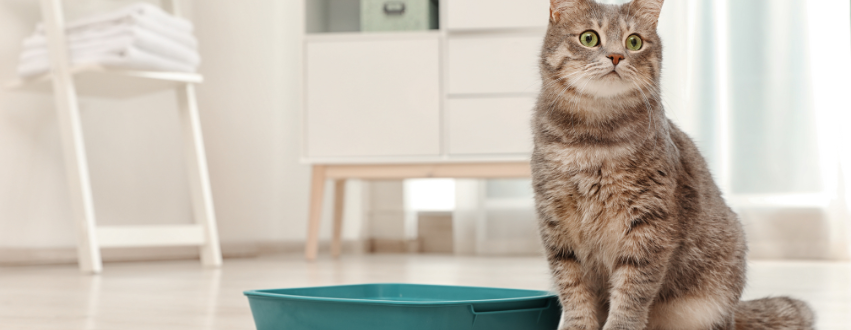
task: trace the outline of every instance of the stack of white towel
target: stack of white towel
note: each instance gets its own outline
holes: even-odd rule
[[[119,69],[161,71],[195,72],[200,64],[200,57],[197,50],[197,40],[193,35],[193,25],[187,20],[170,15],[155,5],[144,3],[137,3],[112,12],[84,18],[70,22],[65,26],[72,66],[95,65]],[[40,24],[32,36],[25,39],[18,68],[19,75],[24,78],[38,75],[49,71],[50,64],[44,27]]]

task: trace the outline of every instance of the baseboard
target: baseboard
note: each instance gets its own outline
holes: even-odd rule
[[[0,248],[0,266],[40,265],[77,264],[76,248],[70,247],[61,248]],[[787,242],[754,241],[750,243],[749,260],[773,260],[796,259],[823,260],[847,260],[847,258],[838,258],[829,256],[821,249],[812,250],[817,246],[809,242],[794,244]],[[104,263],[173,260],[195,260],[200,258],[196,247],[157,247],[155,248],[115,248],[101,250]],[[304,242],[290,242],[230,243],[221,244],[222,254],[224,259],[251,258],[271,254],[293,253],[300,254],[304,252]],[[343,243],[343,254],[380,253],[420,253],[429,251],[421,251],[421,242],[414,240],[371,239],[366,241],[347,241]],[[320,254],[329,254],[330,244],[324,241],[320,246]]]
[[[369,253],[389,253],[393,254],[408,253],[421,253],[421,243],[419,240],[387,239],[368,239],[365,245],[366,251]]]
[[[72,264],[77,263],[76,247],[60,247],[58,248],[0,248],[0,266],[37,265]],[[104,263],[119,262],[182,260],[199,259],[198,247],[147,247],[145,248],[116,248],[102,249],[101,254]],[[221,244],[222,255],[224,259],[243,258],[251,258],[269,254],[290,253],[304,253],[304,242],[291,241],[287,242],[224,243]],[[343,246],[344,253],[362,253],[366,251],[366,243],[358,241],[344,241]],[[327,241],[320,244],[320,253],[327,253],[330,249],[330,245]]]

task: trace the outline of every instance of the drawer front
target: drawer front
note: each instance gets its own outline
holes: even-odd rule
[[[464,30],[491,29],[547,27],[549,20],[549,0],[449,0],[441,2],[447,6],[446,19],[446,28],[452,30]]]
[[[457,98],[448,100],[447,108],[448,121],[447,130],[448,147],[450,155],[479,155],[530,154],[532,149],[531,118],[535,104],[535,98],[529,97],[490,97],[488,98]]]
[[[438,29],[438,21],[437,0],[360,0],[361,12],[361,31],[398,31]]]
[[[531,34],[509,36],[502,35],[498,36],[458,37],[449,38],[448,46],[448,90],[450,94],[528,93],[538,93],[540,88],[540,81],[538,65],[540,49],[543,42],[543,35]]]
[[[306,101],[305,128],[308,158],[337,157],[437,156],[440,151],[439,39],[436,35],[432,38],[379,40],[309,41],[306,46]]]

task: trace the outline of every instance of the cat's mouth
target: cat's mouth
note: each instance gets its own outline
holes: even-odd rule
[[[616,78],[620,79],[621,77],[621,75],[615,70],[613,70],[608,73],[604,75],[603,74],[603,78]]]

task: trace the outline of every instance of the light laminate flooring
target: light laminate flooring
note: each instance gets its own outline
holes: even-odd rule
[[[103,274],[97,276],[81,275],[73,265],[20,267],[0,267],[0,329],[120,329],[124,330],[143,329],[255,329],[247,300],[242,294],[244,290],[380,282],[414,283],[503,287],[547,290],[550,286],[546,262],[540,257],[467,257],[428,255],[375,255],[345,256],[339,260],[332,260],[326,256],[313,263],[305,262],[300,255],[276,255],[250,259],[227,259],[221,269],[204,269],[195,261],[116,263],[106,264]],[[851,264],[820,262],[751,262],[749,272],[749,284],[745,294],[746,299],[780,295],[790,295],[806,300],[816,309],[819,318],[818,330],[851,329]]]

